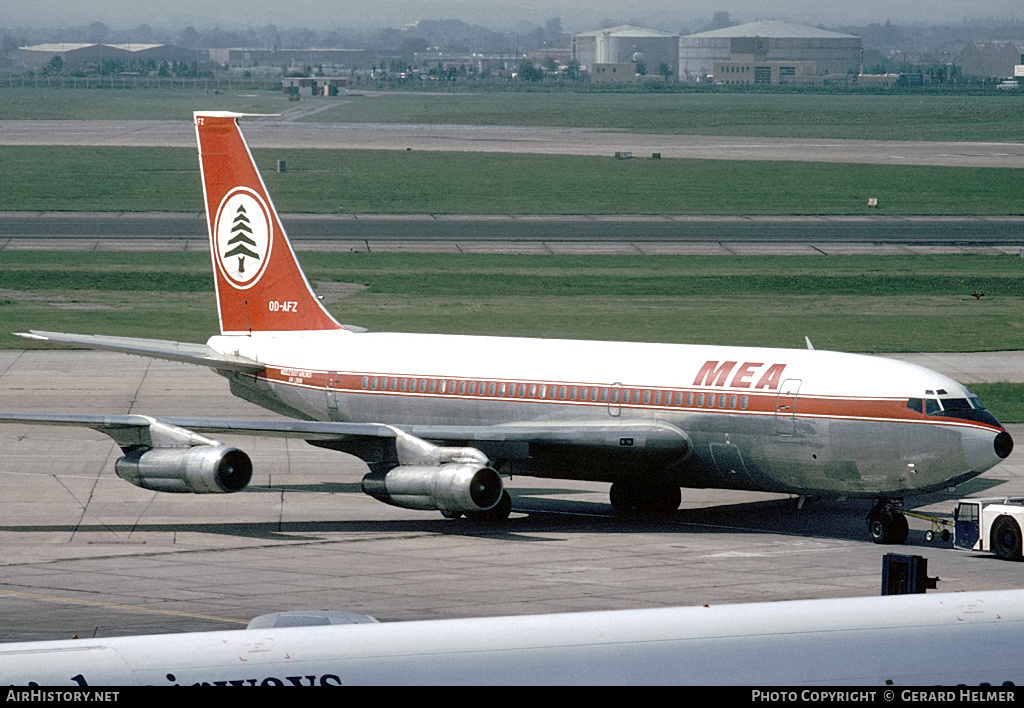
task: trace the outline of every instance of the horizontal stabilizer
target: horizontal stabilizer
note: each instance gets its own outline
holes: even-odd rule
[[[97,335],[72,334],[31,330],[29,333],[14,333],[18,336],[28,339],[46,341],[57,344],[112,351],[209,367],[214,369],[250,373],[262,371],[265,367],[259,362],[243,357],[220,353],[207,345],[195,343],[185,343],[163,340]]]

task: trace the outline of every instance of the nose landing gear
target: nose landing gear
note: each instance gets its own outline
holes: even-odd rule
[[[908,522],[904,514],[902,500],[893,500],[879,499],[866,517],[867,530],[873,541],[879,544],[901,544],[906,541],[909,531]]]

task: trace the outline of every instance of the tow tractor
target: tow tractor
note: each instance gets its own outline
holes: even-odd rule
[[[917,512],[905,512],[909,515],[931,522],[932,527],[926,534],[926,539],[930,542],[939,534],[944,542],[950,540],[949,527],[953,528],[953,546],[959,549],[994,553],[1005,560],[1024,561],[1024,538],[1021,530],[1024,526],[1024,497],[993,497],[989,498],[968,498],[959,500],[955,509],[953,522]]]

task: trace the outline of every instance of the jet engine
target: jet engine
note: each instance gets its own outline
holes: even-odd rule
[[[504,491],[500,475],[492,468],[470,463],[453,463],[437,465],[402,465],[383,473],[370,473],[363,478],[362,485],[363,491],[378,500],[395,506],[412,509],[467,513],[486,511],[496,506],[500,500]]]
[[[116,461],[115,469],[118,476],[136,486],[154,491],[178,493],[227,493],[240,491],[248,485],[252,476],[252,464],[249,457],[241,450],[221,444],[188,447],[150,448],[144,447],[131,451]]]

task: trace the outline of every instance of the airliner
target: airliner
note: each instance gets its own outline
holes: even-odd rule
[[[232,393],[286,417],[276,421],[152,417],[142,415],[0,414],[0,421],[87,426],[109,435],[124,451],[114,466],[119,477],[149,490],[189,493],[235,493],[249,484],[253,466],[247,454],[210,436],[237,433],[298,437],[314,445],[356,455],[369,467],[361,489],[384,503],[483,521],[506,520],[513,506],[502,477],[512,474],[610,483],[610,505],[619,514],[672,513],[681,503],[681,488],[717,488],[785,493],[801,497],[845,497],[875,500],[867,518],[868,533],[878,543],[902,543],[908,535],[904,498],[961,484],[988,470],[1010,454],[1013,439],[973,393],[958,382],[926,368],[884,358],[816,350],[711,346],[373,332],[339,322],[324,308],[305,277],[242,134],[237,112],[196,112],[195,122],[221,331],[204,345],[135,338],[32,331],[19,336],[61,344],[98,348],[207,366],[227,378]]]
[[[938,700],[1013,700],[1013,689],[993,688],[1024,683],[1024,590],[909,595],[535,615],[379,623],[366,616],[346,616],[336,625],[329,613],[288,613],[254,620],[247,629],[206,632],[0,644],[0,684],[10,686],[64,686],[201,685],[250,686],[433,685],[654,685],[755,685],[754,700],[803,702],[892,700],[895,695],[850,688],[874,686],[985,686],[954,689]],[[848,687],[841,692],[790,688],[826,684]],[[34,694],[5,688],[7,701]],[[786,686],[782,697],[767,686]],[[899,690],[902,701],[920,699]]]

